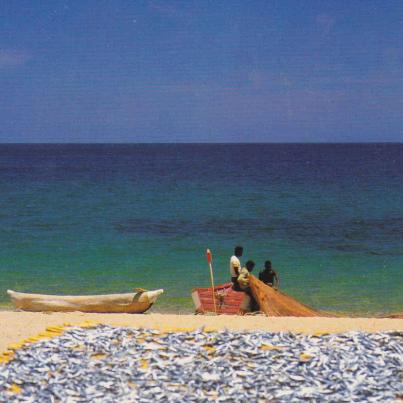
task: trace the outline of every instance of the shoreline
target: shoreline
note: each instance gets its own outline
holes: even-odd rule
[[[384,319],[386,318],[403,319],[403,311],[388,311],[368,312],[342,311],[324,310],[319,311],[326,313],[335,317],[346,318],[351,318]],[[182,309],[157,306],[153,306],[147,311],[143,314],[150,315],[150,314],[167,315],[177,315],[181,316],[186,315],[192,316],[195,315],[195,311],[194,307],[186,307]],[[17,313],[22,311],[17,311],[12,303],[7,303],[1,304],[0,302],[0,314],[3,312],[15,312]]]
[[[376,332],[395,331],[403,332],[403,323],[402,319],[392,318],[310,317],[279,317],[218,315],[184,315],[155,313],[143,314],[97,314],[77,312],[64,313],[60,312],[49,313],[9,311],[0,311],[0,352],[5,351],[11,343],[15,343],[44,331],[49,326],[59,326],[80,325],[86,322],[107,324],[112,326],[119,327],[147,328],[171,332],[190,331],[205,327],[205,331],[219,331],[225,329],[235,331],[245,331],[288,332],[309,334],[332,333],[342,333],[350,331]]]

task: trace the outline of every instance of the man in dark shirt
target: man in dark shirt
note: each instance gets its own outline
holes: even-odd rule
[[[275,288],[279,288],[280,282],[278,274],[273,270],[272,265],[270,260],[266,261],[264,266],[265,266],[264,270],[259,273],[259,280],[260,280],[266,284],[271,286]]]

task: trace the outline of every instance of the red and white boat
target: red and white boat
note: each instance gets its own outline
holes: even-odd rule
[[[231,282],[225,284],[214,286],[214,295],[217,314],[240,315],[250,311],[250,305],[251,299],[249,295],[244,292],[233,291]],[[213,297],[213,290],[210,286],[209,288],[196,288],[192,290],[192,297],[196,310],[196,314],[204,314],[210,312],[215,312]]]

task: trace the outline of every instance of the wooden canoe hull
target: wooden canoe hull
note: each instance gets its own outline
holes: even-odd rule
[[[149,309],[152,305],[163,292],[163,289],[151,291],[141,291],[132,293],[118,294],[83,296],[66,296],[50,295],[22,293],[9,290],[7,292],[10,297],[13,304],[17,309],[36,312],[50,311],[57,312],[66,312],[77,311],[93,313],[142,313]]]
[[[230,282],[225,284],[215,286],[215,298],[217,313],[220,314],[227,314],[232,315],[241,314],[250,311],[250,298],[247,293],[234,291]],[[210,312],[215,312],[214,307],[213,294],[211,286],[210,288],[196,288],[192,290],[192,298],[196,309],[196,313],[202,314]]]

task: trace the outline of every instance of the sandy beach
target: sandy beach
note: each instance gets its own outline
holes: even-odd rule
[[[167,331],[193,330],[202,327],[213,330],[246,330],[250,331],[259,330],[271,332],[289,331],[299,333],[340,333],[354,330],[371,332],[388,331],[403,331],[403,321],[399,319],[359,318],[330,318],[316,317],[308,318],[286,317],[243,316],[231,316],[227,315],[213,316],[164,314],[153,313],[140,315],[120,314],[93,314],[77,312],[67,313],[40,313],[4,311],[0,313],[0,351],[4,351],[10,343],[17,342],[44,331],[48,326],[68,324],[79,325],[86,321],[107,324],[114,326],[128,326],[138,328],[149,328]]]
[[[398,381],[400,341],[399,332],[380,333],[386,331],[403,331],[402,319],[376,318],[282,317],[252,316],[211,316],[150,313],[146,314],[33,313],[28,312],[4,311],[0,313],[0,362],[5,363],[0,369],[0,401],[23,401],[28,398],[37,401],[70,398],[81,401],[120,401],[125,402],[170,400],[185,401],[196,398],[205,401],[215,401],[220,397],[226,401],[257,401],[261,399],[277,401],[304,400],[361,401],[369,396],[382,397],[383,401],[394,401],[399,395]]]

